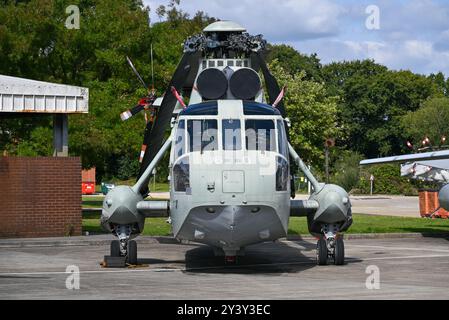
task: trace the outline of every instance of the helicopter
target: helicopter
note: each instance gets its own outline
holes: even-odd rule
[[[215,255],[224,257],[225,263],[236,263],[238,256],[244,256],[246,246],[287,237],[290,216],[307,216],[309,232],[317,238],[317,264],[324,265],[332,261],[337,265],[343,265],[345,261],[343,234],[352,224],[351,202],[346,191],[338,185],[319,183],[289,142],[289,122],[283,102],[285,91],[270,72],[264,57],[267,42],[262,35],[251,36],[237,23],[229,21],[217,21],[207,26],[202,33],[185,40],[183,54],[163,97],[156,98],[153,90],[132,109],[124,112],[121,119],[125,120],[145,109],[150,109],[154,116],[147,123],[141,155],[141,165],[137,181],[134,186],[118,186],[106,195],[102,206],[101,225],[118,239],[112,241],[109,259],[119,258],[131,265],[138,263],[136,237],[143,232],[146,217],[167,216],[172,228],[174,238],[180,241],[191,241],[213,246]],[[166,152],[170,152],[169,169],[170,201],[148,201],[149,189],[148,185],[153,171]],[[295,200],[295,190],[291,172],[296,165],[313,185],[309,200]],[[143,85],[148,88],[129,59],[129,63]],[[170,128],[170,135],[166,138],[166,131]],[[189,98],[186,104],[183,97]],[[267,102],[263,82],[266,88]]]

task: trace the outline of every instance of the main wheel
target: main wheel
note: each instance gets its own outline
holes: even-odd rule
[[[132,265],[137,265],[137,245],[136,241],[132,240],[128,241],[128,263]]]
[[[327,265],[328,254],[328,250],[327,246],[326,241],[324,238],[320,238],[317,243],[317,249],[316,253],[317,257],[317,264],[320,265]]]
[[[121,256],[120,243],[118,240],[114,240],[111,242],[110,249],[110,255],[113,257],[119,257]]]
[[[336,240],[335,244],[334,261],[335,265],[343,265],[345,262],[345,255],[344,242],[342,237],[338,237]]]

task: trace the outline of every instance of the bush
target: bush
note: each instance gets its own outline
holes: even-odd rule
[[[120,180],[127,180],[133,177],[136,177],[139,171],[140,165],[140,164],[135,158],[131,159],[127,156],[124,156],[120,157],[117,164],[118,168],[117,174],[116,177]]]
[[[341,155],[335,162],[333,170],[335,173],[332,179],[332,182],[340,186],[349,192],[354,188],[358,186],[360,170],[359,169],[359,163],[363,158],[361,155],[355,152],[346,151],[342,151]]]
[[[383,165],[378,165],[362,168],[358,185],[358,188],[362,194],[370,194],[370,176],[374,175],[374,184],[373,193],[380,194],[392,194],[415,195],[417,194],[417,190],[408,178],[401,177],[400,168],[399,164],[387,164]]]

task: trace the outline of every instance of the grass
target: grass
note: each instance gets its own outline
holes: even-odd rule
[[[86,208],[90,209],[93,208],[101,208],[103,204],[104,196],[102,195],[98,196],[82,196],[82,208]],[[151,200],[167,200],[160,198],[152,197]]]
[[[382,233],[449,233],[449,220],[443,219],[412,218],[404,217],[381,216],[358,214],[353,214],[353,224],[346,233],[353,234]],[[300,235],[305,235],[309,234],[307,227],[307,221],[305,217],[290,217],[289,234]]]
[[[149,184],[149,189],[150,187],[151,192],[168,192],[169,190],[169,186],[168,182],[164,183],[160,183],[158,182],[154,184],[152,179]],[[133,186],[136,182],[136,178],[131,178],[133,179],[125,180],[115,180],[107,181],[115,184],[115,186],[124,185],[129,186]],[[95,192],[101,193],[101,185],[97,184],[95,188]]]
[[[377,216],[358,214],[353,214],[354,223],[347,233],[351,234],[360,233],[449,233],[449,220],[439,219],[411,218],[383,216]],[[154,236],[169,236],[171,232],[170,225],[166,222],[167,218],[147,218],[143,235]],[[100,214],[83,213],[83,232],[87,231],[90,233],[104,233],[99,222]],[[288,233],[292,235],[301,235],[305,236],[309,234],[307,227],[307,222],[305,217],[290,217],[289,231]]]
[[[449,233],[449,220],[439,219],[412,218],[385,216],[379,216],[359,214],[353,214],[354,223],[347,233],[351,234],[368,233]],[[171,229],[165,218],[147,218],[143,235],[156,236],[166,236],[170,235]],[[92,213],[83,213],[83,232],[87,231],[91,233],[103,233],[99,223],[100,214]],[[292,235],[309,235],[307,227],[307,222],[305,217],[292,217],[290,220],[288,233]],[[99,196],[83,196],[82,201],[83,208],[101,208],[103,203],[104,195]],[[158,183],[154,191],[168,191],[168,184]],[[121,181],[120,184],[127,184],[132,185],[135,180]]]
[[[147,218],[145,223],[145,227],[143,235],[152,236],[169,236],[171,233],[171,226],[166,222],[167,218]],[[82,223],[83,233],[87,231],[92,234],[106,233],[102,229],[100,225],[100,213],[83,213],[83,219]]]
[[[104,196],[102,195],[100,196],[82,196],[82,207],[85,208],[101,208],[103,204]]]

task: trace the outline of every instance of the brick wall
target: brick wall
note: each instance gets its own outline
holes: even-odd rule
[[[79,157],[58,158],[54,157],[0,157],[0,237],[45,237],[77,235],[81,235],[81,162]]]

